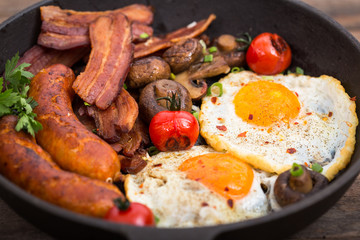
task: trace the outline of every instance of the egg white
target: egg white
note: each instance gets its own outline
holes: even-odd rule
[[[186,173],[178,170],[181,163],[190,158],[215,151],[208,146],[194,146],[191,150],[175,152],[162,152],[152,157],[145,168],[136,175],[128,175],[125,182],[126,193],[128,200],[142,203],[148,206],[159,220],[157,227],[187,227],[204,226],[234,222],[266,215],[270,211],[270,207],[268,199],[261,187],[261,180],[268,179],[268,176],[262,175],[254,170],[254,179],[250,191],[246,196],[239,200],[234,200],[232,208],[230,207],[225,198],[218,194],[213,192],[201,183],[187,178]],[[269,185],[271,181],[267,180]]]
[[[201,128],[201,134],[209,144],[217,151],[228,151],[237,156],[244,159],[255,167],[268,172],[280,173],[290,168],[293,162],[310,165],[316,162],[323,166],[323,174],[331,180],[336,173],[347,165],[354,149],[355,139],[355,132],[358,121],[355,111],[355,102],[351,100],[339,81],[329,76],[311,77],[303,75],[278,75],[271,77],[263,77],[248,71],[237,73],[232,73],[219,81],[223,87],[222,97],[208,96],[203,99],[199,116]],[[235,96],[245,84],[259,80],[264,80],[282,84],[297,95],[301,106],[299,116],[287,123],[279,122],[270,127],[262,127],[247,123],[236,115],[233,101]],[[295,152],[289,153],[288,149],[295,149]],[[238,137],[244,131],[246,136]]]

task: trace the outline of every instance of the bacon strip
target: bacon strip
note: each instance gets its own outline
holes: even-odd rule
[[[137,44],[135,47],[134,58],[138,58],[146,56],[160,50],[170,47],[175,43],[184,39],[196,37],[205,31],[211,23],[217,17],[212,13],[208,18],[200,21],[193,26],[181,28],[173,32],[169,33],[163,38],[152,37],[147,41],[143,43]]]
[[[116,15],[119,13],[126,15],[129,21],[134,22],[139,22],[148,25],[152,23],[153,19],[153,13],[151,7],[146,5],[138,4],[133,4],[125,7],[114,10],[93,12],[91,11],[78,11],[63,9],[57,6],[46,6],[40,7],[41,14],[41,18],[43,21],[54,22],[59,22],[64,24],[68,24],[77,26],[81,26],[88,25],[99,17],[103,16]]]
[[[88,30],[88,25],[85,27],[80,26],[78,27],[75,26],[57,25],[59,23],[52,24],[44,21],[42,24],[42,31],[38,37],[37,43],[42,46],[59,50],[66,50],[77,47],[90,45],[90,40]],[[132,28],[132,38],[133,42],[141,41],[140,34],[145,33],[150,36],[154,35],[152,27],[146,25],[141,23],[134,22],[131,26]]]
[[[126,133],[122,133],[119,140],[115,143],[111,144],[112,147],[116,152],[120,152],[124,155],[128,157],[133,157],[138,150],[141,149],[142,146],[147,145],[151,142],[150,141],[148,133],[148,127],[138,118],[135,123],[133,128],[130,132]]]
[[[123,88],[120,93],[114,102],[105,110],[100,110],[94,106],[88,107],[88,114],[94,118],[97,130],[98,135],[104,139],[109,142],[115,142],[120,140],[121,133],[128,133],[133,127],[138,116],[138,105],[134,98]]]
[[[76,79],[73,85],[75,92],[86,102],[93,105],[94,104],[99,108],[103,110],[107,109],[115,99],[120,91],[129,69],[133,53],[133,46],[131,42],[131,30],[130,25],[125,15],[118,14],[112,17],[99,17],[95,22],[90,24],[90,36],[92,48],[89,61],[85,69]]]
[[[38,37],[38,44],[43,46],[60,50],[64,50],[80,46],[85,46],[90,44],[89,31],[88,31],[90,23],[94,22],[98,17],[105,16],[112,16],[121,13],[127,16],[129,21],[132,22],[132,30],[134,33],[133,39],[134,41],[138,40],[141,33],[146,33],[151,37],[153,33],[153,29],[146,24],[152,24],[153,18],[153,12],[149,6],[138,4],[134,4],[126,7],[110,11],[96,12],[81,12],[70,10],[63,10],[56,6],[45,6],[40,8],[42,21],[41,32]]]
[[[19,60],[18,65],[26,62],[32,65],[26,69],[28,71],[35,75],[42,69],[47,67],[56,63],[60,63],[65,65],[71,67],[88,53],[89,53],[90,49],[86,47],[78,48],[70,50],[65,51],[61,51],[53,49],[45,48],[38,45],[34,45],[34,46],[25,52],[23,56]]]

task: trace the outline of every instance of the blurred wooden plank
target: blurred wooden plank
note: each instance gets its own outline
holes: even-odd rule
[[[307,228],[286,239],[310,239],[314,240],[321,239],[335,240],[348,239],[360,239],[360,175],[351,187],[335,206]],[[306,3],[318,9],[334,19],[342,25],[360,41],[360,0],[302,0]],[[42,232],[20,217],[12,210],[0,199],[0,239],[29,239],[48,240],[53,238]],[[25,8],[39,1],[40,0],[0,0],[0,23]]]

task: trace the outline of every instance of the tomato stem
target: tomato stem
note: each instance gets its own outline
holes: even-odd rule
[[[123,210],[123,211],[127,210],[130,206],[130,202],[126,199],[121,198],[117,198],[113,200],[113,201],[115,205],[119,210]]]

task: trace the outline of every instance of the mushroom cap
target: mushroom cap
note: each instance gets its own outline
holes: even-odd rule
[[[289,181],[291,176],[290,170],[284,172],[280,174],[275,182],[274,191],[275,197],[279,205],[283,207],[299,201],[317,192],[327,186],[329,181],[325,176],[317,172],[311,170],[307,170],[306,167],[302,166],[304,171],[308,171],[311,177],[312,183],[313,181],[313,186],[310,192],[306,193],[302,193],[294,190],[290,187]]]

